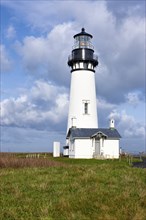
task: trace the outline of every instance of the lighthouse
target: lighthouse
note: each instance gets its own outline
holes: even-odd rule
[[[72,52],[68,59],[68,64],[71,68],[71,75],[70,96],[69,109],[68,118],[67,133],[70,128],[98,128],[97,107],[96,98],[95,75],[95,68],[98,64],[98,59],[96,55],[94,53],[94,48],[92,44],[92,35],[86,32],[84,28],[82,28],[80,33],[74,35],[74,43]]]
[[[66,140],[66,146],[62,147],[64,148],[63,155],[72,158],[82,158],[86,159],[93,158],[119,158],[119,141],[121,137],[114,125],[114,119],[112,119],[110,123],[110,127],[106,128],[99,128],[98,125],[97,110],[96,99],[95,76],[95,68],[98,64],[98,58],[94,53],[94,49],[92,43],[92,35],[86,32],[84,28],[82,28],[80,33],[74,35],[74,43],[73,48],[71,54],[68,59],[68,64],[71,69],[71,76],[70,97],[68,119],[67,131]]]

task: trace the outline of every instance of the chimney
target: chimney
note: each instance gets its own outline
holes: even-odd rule
[[[115,129],[115,120],[114,119],[110,119],[110,129]]]

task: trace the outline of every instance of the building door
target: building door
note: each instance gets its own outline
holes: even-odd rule
[[[95,155],[100,155],[100,140],[95,140]]]

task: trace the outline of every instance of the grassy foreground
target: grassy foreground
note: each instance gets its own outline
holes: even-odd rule
[[[97,160],[93,159],[89,160],[76,160],[65,158],[54,159],[50,157],[46,159],[50,161],[44,168],[41,161],[41,166],[38,165],[30,167],[5,168],[1,168],[0,175],[1,204],[0,219],[3,220],[19,220],[23,219],[30,220],[92,220],[146,220],[146,169],[133,168],[128,164],[126,160],[119,161],[117,160]],[[40,158],[36,158],[35,160],[40,160]]]

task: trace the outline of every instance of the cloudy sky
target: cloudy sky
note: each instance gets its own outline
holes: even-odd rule
[[[25,151],[29,152],[36,151],[52,151],[52,145],[53,141],[60,141],[63,146],[65,143],[69,98],[70,77],[71,75],[67,62],[68,56],[71,52],[73,44],[73,35],[79,32],[83,26],[89,34],[93,34],[93,42],[95,51],[99,58],[99,65],[96,69],[96,86],[98,110],[99,127],[108,127],[110,117],[113,117],[117,128],[122,137],[120,145],[125,151],[134,152],[138,152],[145,151],[145,99],[146,85],[145,72],[146,68],[145,61],[146,56],[145,51],[145,42],[146,38],[145,21],[145,1],[141,0],[113,1],[74,1],[70,1],[18,0],[1,0],[1,40],[0,44],[1,60],[1,151]]]

